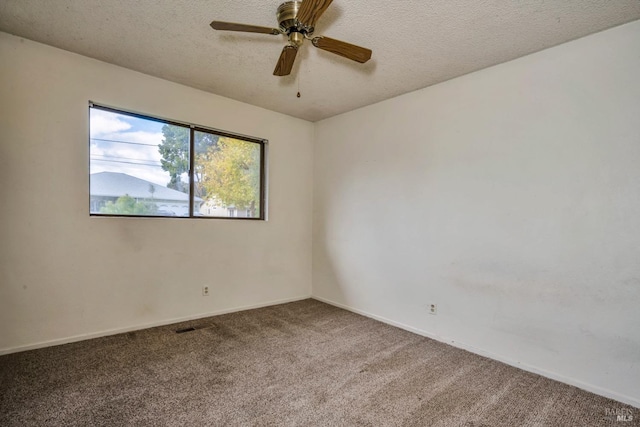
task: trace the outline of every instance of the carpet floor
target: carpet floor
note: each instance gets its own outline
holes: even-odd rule
[[[385,426],[590,426],[637,425],[638,410],[623,404],[334,307],[314,300],[296,302],[9,355],[0,357],[0,426],[13,426]],[[633,422],[616,422],[610,410],[632,410]],[[179,334],[176,329],[195,328]]]

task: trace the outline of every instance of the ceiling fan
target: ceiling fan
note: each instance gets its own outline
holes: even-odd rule
[[[322,36],[312,37],[316,22],[334,0],[302,0],[300,1],[288,1],[283,3],[278,7],[276,15],[279,23],[279,29],[250,25],[218,21],[214,21],[209,25],[216,30],[236,31],[288,36],[289,43],[283,49],[273,74],[277,76],[285,76],[290,74],[299,48],[303,43],[305,39],[309,39],[315,47],[364,64],[371,58],[372,50],[338,40]]]

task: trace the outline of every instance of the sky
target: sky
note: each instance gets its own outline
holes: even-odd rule
[[[129,116],[92,108],[90,112],[90,173],[105,172],[118,172],[130,175],[161,185],[166,186],[170,179],[169,173],[163,170],[160,163],[161,157],[158,147],[163,138],[162,130],[163,123]]]

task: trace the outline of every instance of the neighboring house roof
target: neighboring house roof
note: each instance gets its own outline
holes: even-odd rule
[[[151,198],[159,200],[180,201],[189,202],[189,195],[185,193],[123,173],[105,172],[90,174],[90,192],[91,196],[111,197],[120,197],[126,195],[139,199],[149,199]],[[155,190],[152,197],[150,189],[151,184]],[[202,198],[194,197],[194,201],[202,201]]]

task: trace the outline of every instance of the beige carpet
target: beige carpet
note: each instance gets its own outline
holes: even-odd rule
[[[59,346],[0,357],[0,426],[76,425],[81,426],[251,426],[258,425],[309,426],[604,426],[638,425],[639,410],[616,402],[312,300],[298,302]],[[607,410],[633,410],[634,422],[617,422],[607,415]],[[193,331],[177,334],[174,330],[195,326]]]

